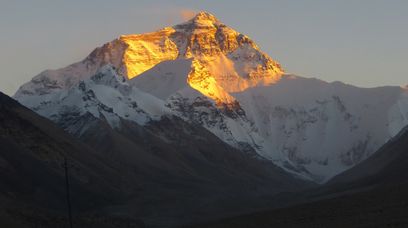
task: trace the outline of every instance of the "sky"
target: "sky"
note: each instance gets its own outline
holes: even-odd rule
[[[46,69],[57,69],[83,59],[95,48],[118,37],[122,34],[134,34],[152,31],[181,22],[196,12],[204,10],[214,14],[220,21],[253,39],[263,51],[279,62],[287,72],[307,77],[315,77],[329,82],[340,81],[362,87],[371,87],[387,85],[396,85],[403,86],[408,84],[408,1],[404,0],[239,0],[188,1],[97,0],[0,0],[0,91],[10,95],[14,94],[18,87]]]

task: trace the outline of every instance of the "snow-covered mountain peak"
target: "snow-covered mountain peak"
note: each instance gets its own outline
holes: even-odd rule
[[[82,61],[62,69],[44,72],[25,85],[17,92],[16,97],[22,94],[51,93],[63,89],[68,89],[80,81],[90,77],[106,64],[112,65],[118,74],[122,75],[129,79],[134,79],[164,62],[171,62],[177,60],[191,60],[186,80],[190,87],[219,103],[230,103],[236,101],[230,93],[241,91],[254,86],[271,84],[279,80],[284,72],[278,63],[261,51],[257,45],[248,37],[223,24],[212,14],[205,12],[200,12],[193,18],[186,22],[171,27],[167,27],[154,32],[139,34],[124,35],[96,49]]]
[[[217,22],[218,20],[214,15],[206,11],[201,11],[197,13],[192,19],[192,20],[197,21],[204,20],[206,21]]]
[[[187,22],[185,23],[191,23],[199,25],[212,25],[216,23],[219,23],[219,21],[215,16],[208,12],[204,11],[200,11],[191,19]]]
[[[209,31],[212,31],[217,30],[222,27],[228,27],[220,21],[213,15],[207,12],[203,11],[202,11],[198,13],[195,16],[189,20],[171,27],[172,28],[179,32],[181,32],[193,34],[205,33]]]
[[[337,82],[333,83],[285,74],[280,65],[266,54],[248,37],[225,25],[209,13],[201,12],[189,21],[149,33],[124,35],[97,48],[82,61],[61,69],[44,71],[20,88],[14,97],[23,104],[56,122],[74,124],[74,120],[90,113],[95,117],[106,120],[113,127],[120,126],[122,119],[143,124],[159,119],[164,115],[172,115],[194,124],[201,125],[229,144],[246,151],[256,151],[259,156],[269,159],[290,172],[317,181],[324,181],[368,157],[387,140],[408,124],[408,99],[407,90],[401,87],[388,87],[364,89]],[[75,127],[68,131],[82,129]]]

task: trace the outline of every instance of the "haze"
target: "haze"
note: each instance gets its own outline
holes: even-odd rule
[[[82,1],[76,0],[66,1],[44,0],[31,1],[13,0],[0,0],[0,26],[2,30],[0,38],[0,61],[2,72],[0,79],[0,90],[12,96],[19,86],[44,70],[59,68],[81,60],[96,47],[117,37],[121,34],[142,33],[156,30],[162,27],[179,23],[201,10],[209,11],[226,24],[250,37],[270,56],[281,63],[287,72],[309,77],[314,77],[329,81],[340,81],[364,87],[371,87],[385,85],[408,85],[408,69],[405,64],[408,59],[408,13],[408,2],[403,0],[364,0],[356,1],[348,0],[326,1],[322,0],[302,1],[221,1],[197,2],[185,1],[118,1],[96,0]]]

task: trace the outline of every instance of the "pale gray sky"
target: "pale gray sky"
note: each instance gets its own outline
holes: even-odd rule
[[[138,33],[153,31],[162,27],[181,22],[185,13],[203,10],[211,12],[226,24],[251,37],[269,56],[280,62],[287,72],[309,77],[314,77],[329,81],[342,81],[347,83],[365,87],[385,85],[408,85],[408,1],[404,0],[280,0],[182,1],[86,0],[0,0],[0,70],[0,90],[12,96],[20,85],[44,70],[59,68],[81,60],[94,48],[117,37],[121,34]]]

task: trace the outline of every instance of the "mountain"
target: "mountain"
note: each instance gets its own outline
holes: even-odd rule
[[[295,178],[267,160],[255,158],[249,153],[244,153],[228,145],[200,125],[192,125],[176,117],[166,117],[141,125],[121,118],[116,128],[112,128],[106,119],[94,117],[90,112],[78,118],[72,114],[59,124],[83,131],[73,131],[69,134],[49,120],[40,116],[7,96],[0,93],[0,190],[0,201],[2,205],[0,212],[0,225],[10,227],[51,227],[62,226],[67,223],[66,212],[64,158],[68,159],[71,198],[75,227],[111,227],[119,224],[141,226],[142,222],[149,226],[165,227],[235,215],[267,207],[263,199],[281,192],[298,191],[314,185]]]
[[[79,138],[92,126],[83,120],[86,116],[108,121],[111,128],[121,130],[124,120],[144,126],[164,118],[179,118],[189,124],[202,126],[231,146],[252,156],[269,160],[293,175],[321,183],[368,158],[387,141],[408,124],[408,88],[396,87],[360,88],[338,82],[328,83],[320,80],[287,74],[280,65],[266,54],[248,37],[230,28],[207,12],[200,12],[192,19],[184,23],[149,33],[134,35],[124,35],[96,49],[82,61],[61,69],[44,71],[22,86],[14,96],[19,102],[55,122]]]
[[[94,50],[85,60],[60,70],[54,71],[46,71],[34,78],[31,83],[24,85],[17,94],[33,94],[50,93],[56,90],[68,88],[96,73],[100,68],[107,64],[113,65],[119,74],[131,79],[151,69],[161,63],[168,61],[167,65],[178,65],[172,69],[164,69],[163,75],[156,77],[163,77],[171,73],[177,73],[176,77],[188,83],[191,87],[220,102],[232,102],[232,98],[228,93],[245,89],[254,84],[264,83],[277,80],[283,72],[278,63],[259,50],[255,43],[246,36],[239,33],[221,23],[212,14],[201,12],[188,22],[171,27],[164,28],[156,32],[137,35],[125,35]],[[179,60],[188,60],[189,64],[182,64]],[[178,89],[183,88],[186,84],[180,83]],[[170,72],[175,69],[180,72]]]

